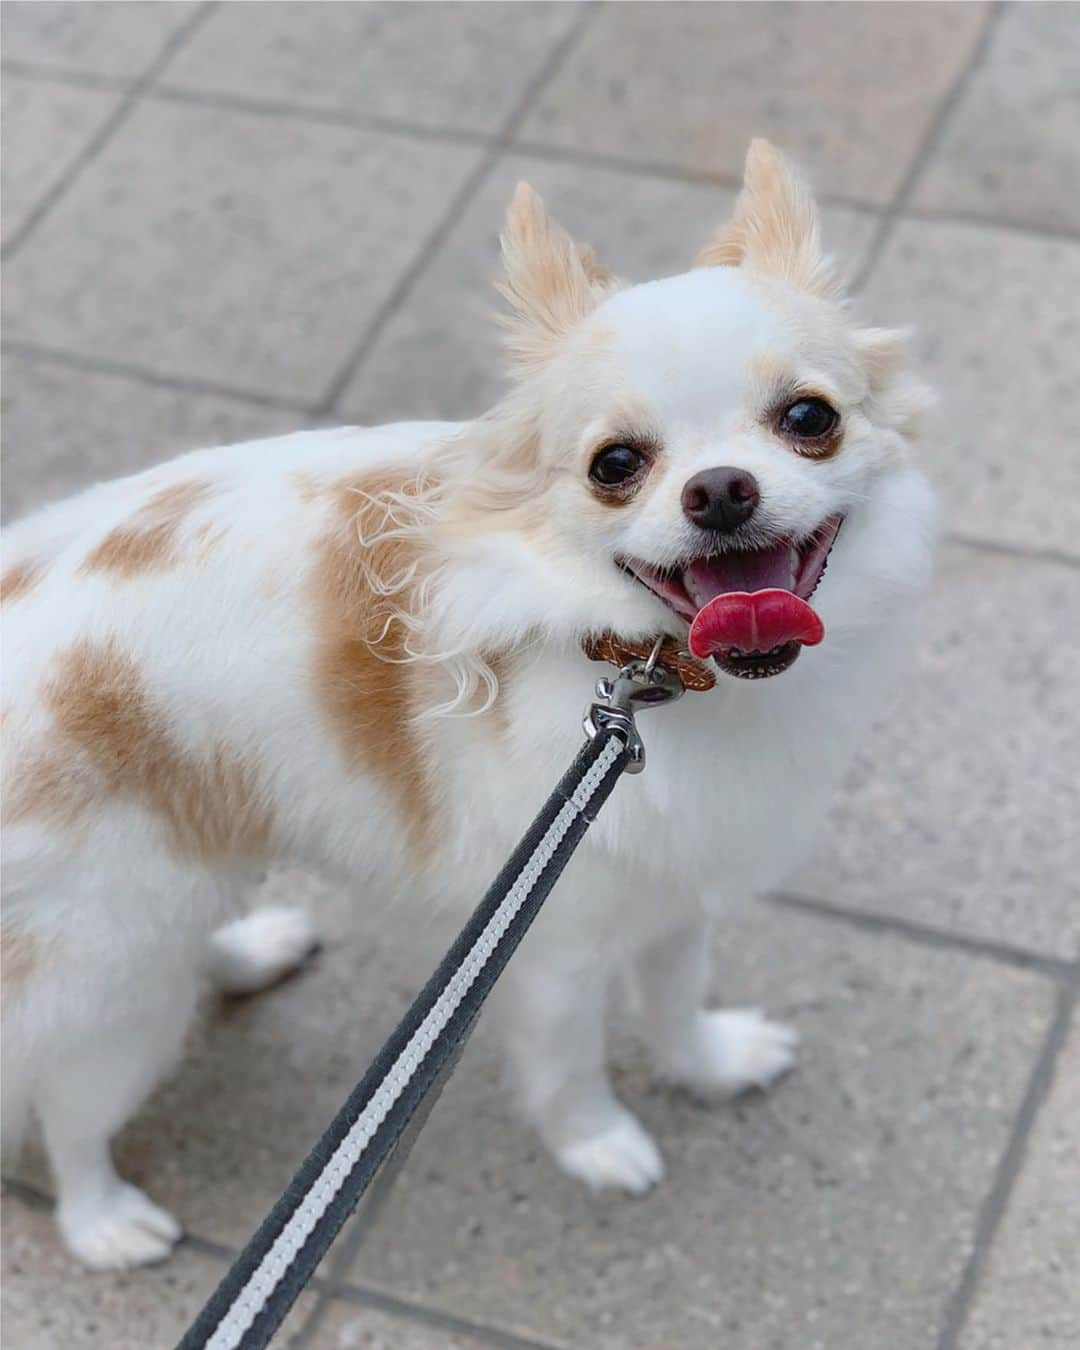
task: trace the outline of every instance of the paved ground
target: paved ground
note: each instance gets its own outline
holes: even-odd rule
[[[650,1089],[630,1046],[621,1087],[667,1147],[671,1181],[646,1201],[591,1200],[559,1176],[510,1118],[483,1030],[430,1124],[369,1250],[331,1268],[288,1323],[298,1346],[708,1348],[1059,1350],[1080,1343],[1080,1029],[1080,842],[1080,490],[1075,363],[1080,344],[1080,8],[1074,5],[108,4],[4,4],[5,502],[9,516],[48,495],[151,462],[167,450],[327,421],[477,412],[494,389],[488,290],[498,215],[515,178],[526,175],[630,276],[680,269],[730,202],[747,136],[766,132],[804,159],[825,195],[828,232],[877,320],[917,324],[921,357],[945,399],[928,458],[949,499],[950,533],[916,665],[896,711],[855,765],[819,854],[784,897],[746,908],[724,936],[726,998],[762,1004],[799,1023],[807,1043],[801,1069],[774,1094],[708,1114]],[[85,1277],[59,1250],[42,1209],[47,1180],[32,1157],[4,1204],[4,1336],[9,1349],[169,1346],[395,1018],[421,974],[402,941],[352,917],[346,897],[317,893],[329,943],[315,970],[261,1000],[216,1011],[203,1049],[122,1137],[122,1163],[186,1220],[193,1235],[167,1267],[123,1277]],[[314,891],[305,877],[278,877],[278,892]]]

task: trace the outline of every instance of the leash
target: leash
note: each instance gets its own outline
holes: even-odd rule
[[[414,1138],[462,1049],[486,997],[621,775],[643,771],[646,753],[635,724],[635,712],[680,698],[685,687],[699,688],[683,652],[666,651],[670,641],[657,640],[649,651],[603,636],[598,659],[625,661],[614,678],[600,678],[584,719],[585,744],[435,972],[178,1345],[178,1350],[259,1350],[267,1345],[345,1222],[379,1173],[364,1214],[369,1229]]]

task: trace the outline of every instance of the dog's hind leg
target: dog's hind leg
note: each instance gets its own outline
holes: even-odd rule
[[[729,1097],[752,1087],[765,1088],[794,1065],[797,1034],[792,1028],[768,1021],[755,1009],[706,1010],[704,1006],[710,966],[710,928],[703,920],[686,924],[643,950],[637,962],[637,984],[643,1017],[643,1029],[660,1076],[706,1099]]]
[[[141,826],[132,847],[126,847],[123,830],[133,814],[125,807],[78,851],[12,873],[20,931],[35,954],[33,965],[5,997],[5,1051],[11,1049],[28,1090],[29,1107],[39,1122],[55,1181],[57,1223],[72,1254],[94,1269],[122,1269],[166,1258],[182,1231],[176,1219],[116,1173],[109,1144],[180,1055],[202,984],[201,964],[210,925],[232,900],[232,887],[209,872],[150,849]]]
[[[86,1047],[78,1057],[52,1065],[37,1102],[45,1139],[58,1190],[57,1221],[70,1251],[93,1269],[120,1269],[165,1259],[182,1233],[176,1218],[150,1200],[142,1190],[118,1177],[112,1161],[108,1139],[123,1125],[155,1083],[162,1068],[159,1056],[167,1048],[148,1036],[145,1025],[130,1036],[106,1034],[93,1049]]]
[[[57,1222],[68,1248],[91,1269],[120,1269],[165,1259],[181,1234],[180,1224],[141,1191],[118,1176],[111,1157],[110,1142],[177,1058],[196,1003],[199,981],[196,960],[184,960],[178,951],[161,954],[128,952],[123,970],[117,965],[72,970],[68,977],[74,994],[62,1020],[41,1048],[34,1090],[34,1107],[39,1117],[57,1188]]]
[[[216,987],[226,994],[251,994],[269,987],[300,966],[318,945],[318,938],[309,915],[300,908],[267,906],[226,924],[212,935],[209,945],[209,973]]]

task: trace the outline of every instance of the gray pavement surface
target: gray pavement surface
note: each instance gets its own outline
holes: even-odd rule
[[[499,389],[490,287],[501,211],[516,178],[530,178],[569,225],[632,278],[679,270],[731,204],[748,136],[769,134],[803,161],[822,193],[826,234],[873,321],[913,325],[919,359],[942,398],[924,456],[946,499],[950,530],[911,673],[851,770],[817,854],[783,894],[747,904],[719,934],[716,995],[796,1021],[805,1039],[799,1070],[773,1092],[707,1112],[651,1086],[634,1044],[621,1046],[620,1089],[666,1148],[670,1179],[643,1201],[589,1197],[555,1170],[508,1108],[489,1029],[481,1027],[369,1241],[344,1263],[332,1257],[281,1333],[291,1347],[769,1350],[1063,1350],[1080,1342],[1080,469],[1074,423],[1080,324],[1080,12],[1078,4],[26,3],[3,4],[4,512],[8,520],[39,502],[188,448],[330,422],[476,414]],[[112,1277],[79,1272],[47,1220],[49,1177],[33,1148],[8,1180],[3,1207],[3,1341],[12,1350],[170,1346],[427,974],[401,926],[295,872],[268,881],[273,898],[309,901],[327,936],[313,968],[263,998],[210,1008],[192,1056],[118,1141],[121,1165],[185,1220],[190,1236],[166,1266]]]

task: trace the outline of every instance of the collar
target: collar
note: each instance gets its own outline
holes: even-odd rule
[[[655,644],[655,639],[627,640],[608,630],[598,634],[587,634],[581,641],[582,650],[590,659],[621,667],[633,660],[648,660]],[[704,691],[713,688],[716,683],[716,674],[710,666],[691,655],[685,648],[681,648],[673,637],[668,636],[664,640],[657,658],[658,663],[677,673],[685,688],[690,691]]]

